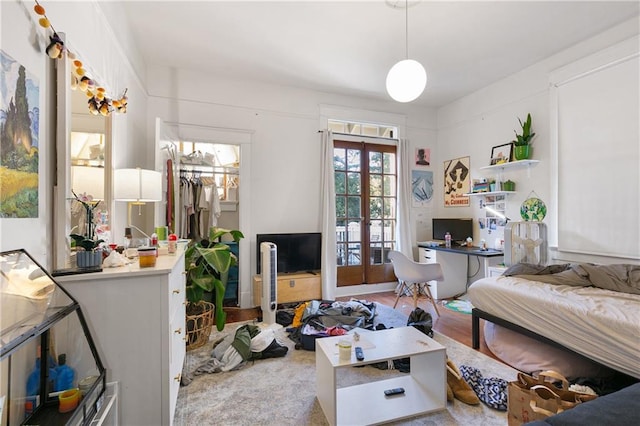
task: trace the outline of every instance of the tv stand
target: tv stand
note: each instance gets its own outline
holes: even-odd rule
[[[279,304],[312,300],[321,299],[322,295],[321,282],[321,276],[319,272],[311,271],[312,272],[298,273],[277,274],[277,295],[276,302]],[[255,275],[253,278],[253,302],[254,306],[261,306],[262,292],[262,275]]]

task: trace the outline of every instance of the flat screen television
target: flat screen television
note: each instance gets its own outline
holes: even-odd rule
[[[274,243],[277,247],[277,273],[312,272],[321,270],[321,232],[313,233],[293,233],[271,234],[257,234],[256,238],[257,254],[257,273],[261,274],[261,257],[260,246],[262,242],[269,242]]]
[[[433,240],[445,240],[446,231],[450,233],[452,241],[464,241],[468,237],[473,237],[473,219],[449,218],[433,218],[432,220]]]

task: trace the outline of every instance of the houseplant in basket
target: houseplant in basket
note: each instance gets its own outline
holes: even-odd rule
[[[102,261],[102,250],[99,245],[105,240],[97,238],[96,231],[96,209],[100,201],[94,201],[91,195],[83,194],[80,196],[73,192],[75,203],[74,209],[78,206],[84,210],[85,216],[85,224],[80,226],[85,229],[83,234],[72,233],[70,236],[74,241],[77,250],[76,255],[76,260],[78,268],[88,268],[100,266]]]
[[[514,144],[514,155],[517,160],[521,160],[528,159],[530,154],[530,150],[531,142],[536,133],[531,133],[531,117],[530,112],[524,122],[519,118],[518,118],[521,128],[522,133],[518,134],[514,129],[516,135],[516,139],[511,142]]]
[[[229,268],[237,263],[237,259],[226,243],[215,241],[229,235],[236,242],[245,237],[240,231],[217,228],[210,234],[211,240],[203,240],[189,245],[185,253],[186,287],[187,307],[186,305],[187,348],[191,349],[205,344],[208,340],[212,327],[215,313],[215,323],[219,332],[224,329],[226,314],[222,308]],[[213,304],[204,300],[206,292],[214,292],[216,310]]]

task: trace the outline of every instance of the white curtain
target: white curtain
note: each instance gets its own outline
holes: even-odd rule
[[[321,132],[322,146],[322,178],[321,182],[322,188],[321,194],[322,245],[321,273],[322,281],[322,298],[326,300],[334,300],[337,283],[336,235],[335,202],[334,161],[334,144],[332,132],[327,130]]]
[[[411,182],[410,169],[411,161],[410,144],[407,139],[400,139],[398,142],[396,155],[397,159],[397,169],[398,183],[396,237],[397,250],[401,252],[411,259],[413,259],[411,230],[410,225],[411,189]]]

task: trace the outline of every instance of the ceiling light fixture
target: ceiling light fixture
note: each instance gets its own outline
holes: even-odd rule
[[[390,70],[387,75],[386,82],[386,87],[389,94],[395,101],[404,103],[413,101],[420,96],[426,87],[427,79],[427,75],[423,66],[416,60],[409,59],[408,48],[408,0],[405,0],[405,37],[406,59],[397,62]]]

